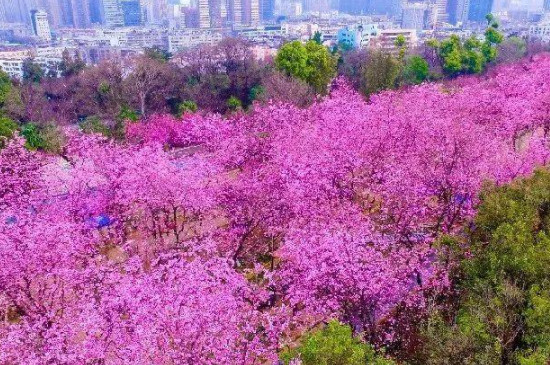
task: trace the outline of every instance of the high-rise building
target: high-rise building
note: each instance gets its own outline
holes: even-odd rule
[[[211,23],[210,15],[209,2],[208,0],[198,0],[199,23],[199,28],[209,28]]]
[[[360,14],[368,12],[369,4],[370,2],[366,0],[365,1],[351,0],[340,0],[339,7],[339,11],[346,13],[353,14]]]
[[[372,14],[383,14],[396,15],[400,14],[400,10],[401,0],[368,0],[368,12]]]
[[[74,23],[73,14],[71,4],[71,0],[58,0],[57,4],[59,9],[59,17],[60,21],[59,22],[60,26],[67,27],[72,27]]]
[[[458,1],[459,0],[448,0],[447,7],[448,19],[448,23],[453,24],[457,24]]]
[[[49,24],[47,11],[46,13],[44,10],[31,10],[30,12],[31,16],[31,20],[34,33],[37,37],[43,40],[47,41],[51,41],[51,30]]]
[[[260,16],[262,21],[264,22],[272,20],[274,18],[275,0],[261,0],[260,3]]]
[[[32,20],[29,15],[32,8],[31,6],[32,4],[27,0],[0,0],[0,16],[5,22],[10,23],[28,23]]]
[[[468,20],[468,16],[469,6],[470,0],[449,0],[447,10],[448,8],[449,19],[449,23],[455,25],[462,23]]]
[[[421,31],[427,28],[429,24],[428,19],[428,3],[408,3],[403,6],[402,13],[401,28],[406,29],[416,29],[417,31]]]
[[[221,4],[225,2],[225,0],[209,0],[209,8],[210,22],[210,26],[216,28],[222,27],[224,18],[223,15],[223,11],[222,11],[225,6],[221,6],[223,5]]]
[[[437,27],[440,27],[444,25],[444,24],[448,24],[449,22],[448,4],[450,0],[436,0],[435,3],[436,10],[437,14]]]
[[[118,0],[102,0],[102,9],[104,24],[109,27],[120,27],[124,25],[124,22],[122,10],[120,4]]]
[[[141,7],[144,14],[144,18],[148,24],[165,24],[168,19],[169,8],[167,0],[141,0]]]
[[[87,28],[91,25],[90,16],[90,8],[87,0],[70,0],[69,3],[70,9],[72,16],[71,15],[72,20],[72,24],[66,24],[71,25],[76,28]]]
[[[102,1],[100,0],[89,0],[89,5],[90,19],[91,23],[99,24],[104,22],[103,16],[102,5]]]
[[[185,22],[185,26],[188,28],[198,28],[199,26],[199,18],[198,9],[190,7],[185,7],[183,11],[184,15]]]
[[[493,0],[471,0],[469,6],[469,12],[468,19],[472,21],[484,21],[486,16],[492,12]]]
[[[260,0],[242,0],[242,19],[243,23],[248,24],[258,24],[260,21]]]
[[[228,3],[226,0],[222,0],[221,3],[220,14],[221,12],[221,18],[226,21],[228,17]]]
[[[121,4],[121,10],[123,14],[123,21],[125,26],[139,26],[142,22],[142,15],[141,8],[139,0],[122,0],[120,4]]]
[[[34,0],[29,2],[34,8],[39,9],[47,9],[49,24],[51,28],[57,28],[65,26],[64,20],[62,16],[61,10],[61,6],[60,0]]]
[[[227,19],[230,24],[241,24],[243,21],[243,4],[242,0],[228,0],[227,11]]]
[[[330,1],[328,0],[304,0],[304,11],[307,12],[326,12],[330,10]]]
[[[386,14],[399,17],[401,16],[402,7],[403,0],[340,0],[339,5],[339,10],[342,12],[352,14]]]

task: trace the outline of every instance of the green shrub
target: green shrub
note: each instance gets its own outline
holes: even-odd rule
[[[332,321],[324,328],[305,335],[298,347],[294,348],[286,348],[280,355],[280,359],[287,365],[294,359],[300,359],[303,365],[364,365],[368,364],[375,365],[392,365],[394,362],[376,354],[372,347],[364,343],[353,337],[351,328],[336,321]]]
[[[123,106],[117,116],[117,121],[124,121],[122,122],[130,121],[135,122],[139,120],[139,115],[136,111],[132,109],[127,106]]]
[[[42,127],[40,127],[33,123],[28,123],[22,127],[21,135],[26,139],[26,147],[31,150],[41,150],[52,153],[60,153],[65,145],[66,141],[66,138],[60,128],[53,124],[48,124]]]
[[[2,116],[0,116],[0,137],[9,138],[13,137],[14,132],[18,129],[18,125],[12,120],[6,117]]]
[[[186,113],[193,113],[197,112],[198,108],[197,104],[194,101],[190,100],[185,100],[178,105],[178,115],[181,116]]]
[[[21,131],[21,135],[25,138],[26,142],[26,147],[31,150],[35,150],[43,148],[44,142],[40,134],[39,129],[37,125],[33,123],[28,123],[23,126]]]
[[[253,87],[250,91],[249,96],[250,101],[264,100],[266,92],[265,87],[261,85],[258,85]]]
[[[237,111],[242,109],[242,104],[241,100],[234,96],[232,96],[228,99],[227,104],[227,106],[230,111]]]
[[[79,126],[83,133],[90,134],[100,134],[110,138],[111,134],[111,130],[98,116],[92,116],[85,119]]]
[[[426,60],[420,56],[412,56],[406,59],[405,64],[403,71],[403,80],[405,84],[410,84],[414,85],[419,84],[427,80],[429,75],[429,66]]]
[[[550,363],[550,172],[541,169],[528,179],[523,179],[508,185],[485,188],[480,197],[480,205],[473,225],[466,237],[455,237],[454,241],[447,238],[442,244],[443,250],[450,253],[458,267],[454,275],[457,297],[452,306],[446,305],[449,310],[445,321],[437,321],[438,326],[430,325],[439,314],[435,312],[424,327],[425,357],[412,364],[488,364],[545,365]]]
[[[42,148],[44,151],[57,154],[62,152],[64,147],[66,144],[66,137],[60,128],[54,124],[48,124],[42,128],[41,127],[40,133],[43,142],[43,146]]]

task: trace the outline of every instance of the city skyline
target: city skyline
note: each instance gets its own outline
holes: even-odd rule
[[[273,20],[278,15],[298,15],[310,12],[327,12],[333,10],[351,14],[385,14],[399,18],[410,14],[403,14],[418,4],[433,8],[435,18],[430,21],[440,24],[455,24],[467,20],[480,21],[488,12],[495,11],[517,10],[538,11],[543,9],[550,10],[550,0],[372,0],[207,0],[22,0],[0,0],[0,23],[17,23],[32,24],[31,10],[42,10],[46,11],[51,28],[87,28],[98,25],[113,27],[168,24],[170,21],[184,19],[184,26],[191,28],[214,28],[241,24],[250,25]],[[289,13],[283,9],[293,9]],[[301,6],[292,8],[293,4]]]

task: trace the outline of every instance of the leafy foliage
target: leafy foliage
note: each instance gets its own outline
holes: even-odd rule
[[[282,46],[277,55],[275,62],[277,69],[289,75],[305,81],[315,89],[315,91],[321,94],[326,94],[328,85],[336,73],[337,62],[333,55],[323,46],[314,41],[308,41],[305,45],[298,41],[293,41]]]
[[[460,306],[455,314],[456,318],[450,326],[440,322],[435,332],[429,323],[426,331],[430,340],[427,345],[436,361],[444,362],[459,358],[461,363],[545,364],[550,360],[550,316],[550,249],[548,209],[550,205],[550,172],[541,170],[531,178],[519,181],[509,186],[487,188],[481,195],[481,204],[475,220],[475,228],[470,234],[469,245],[454,245],[455,249],[465,246],[467,251],[459,253],[470,258],[462,259],[456,284],[460,291]]]
[[[110,129],[99,117],[95,116],[93,117],[89,117],[85,119],[81,124],[80,122],[80,128],[82,132],[90,134],[93,133],[101,134],[107,137],[112,133]]]
[[[229,98],[227,102],[227,106],[229,110],[234,112],[242,109],[242,103],[237,97],[233,96]]]
[[[62,60],[59,66],[59,70],[62,76],[67,77],[77,75],[81,72],[86,68],[86,64],[77,52],[72,58],[68,50],[64,50],[62,56]]]
[[[353,337],[351,328],[336,321],[330,321],[326,327],[308,334],[303,338],[299,347],[286,350],[282,352],[281,359],[286,364],[290,364],[297,360],[304,365],[362,365],[366,364],[379,365],[390,365],[395,363],[376,354],[372,348]]]
[[[474,35],[464,41],[457,35],[453,35],[447,39],[443,40],[441,43],[435,42],[429,44],[439,52],[443,69],[448,76],[454,76],[462,74],[473,74],[482,72],[487,64],[494,61],[497,57],[497,47],[504,39],[503,35],[498,31],[498,25],[492,17],[488,17],[489,26],[485,32],[485,38],[483,42]]]
[[[5,72],[0,70],[0,109],[4,104],[8,95],[12,89],[12,83],[9,77]]]
[[[31,150],[41,150],[53,153],[60,153],[65,145],[65,136],[59,127],[51,123],[43,126],[39,126],[33,123],[28,123],[22,127],[21,134],[26,140],[26,147]]]
[[[247,364],[278,362],[280,349],[319,324],[337,319],[333,333],[305,335],[327,344],[336,344],[376,359],[370,347],[359,345],[359,339],[402,359],[400,349],[418,345],[418,323],[429,315],[431,307],[453,292],[462,271],[466,296],[461,298],[460,343],[481,344],[484,352],[474,359],[490,359],[500,348],[493,339],[509,339],[518,320],[525,327],[519,353],[507,351],[511,358],[534,362],[547,355],[544,348],[547,307],[544,267],[544,215],[519,206],[520,200],[496,206],[495,217],[512,215],[513,227],[491,225],[489,210],[480,209],[472,247],[475,260],[463,265],[460,238],[479,207],[491,201],[481,190],[488,181],[500,187],[550,162],[547,138],[550,85],[545,77],[550,64],[550,56],[540,55],[532,60],[495,69],[489,78],[464,78],[442,85],[426,83],[406,90],[373,94],[368,103],[341,80],[335,83],[331,95],[303,109],[288,103],[267,103],[240,114],[186,113],[182,116],[152,114],[135,123],[127,122],[124,144],[96,134],[83,134],[71,127],[63,129],[66,139],[57,153],[42,153],[48,139],[45,127],[27,125],[22,132],[37,150],[25,150],[23,140],[14,137],[0,152],[0,363]],[[514,261],[516,237],[526,243],[522,259],[542,256],[541,263],[527,265],[525,260]],[[444,333],[452,306],[441,314],[440,339],[453,337]],[[442,234],[451,238],[453,250],[437,244]],[[528,229],[521,225],[522,212],[535,226]],[[118,115],[123,104],[106,101]],[[503,262],[492,263],[498,250],[503,250]],[[146,96],[147,105],[157,97],[160,89]],[[485,255],[477,253],[486,245],[496,246]],[[98,79],[88,89],[97,91]],[[307,343],[315,356],[323,356]],[[21,92],[22,99],[35,95]],[[111,75],[106,68],[99,75]]]
[[[400,74],[400,63],[390,54],[375,51],[369,59],[364,69],[362,88],[362,92],[367,96],[369,96],[383,90],[392,89],[396,87],[398,78]]]
[[[498,47],[497,52],[497,56],[496,63],[503,63],[516,62],[523,58],[527,53],[527,43],[524,39],[517,37],[511,37],[504,39]]]
[[[36,124],[32,123],[27,123],[29,124],[24,125],[21,131],[21,135],[25,138],[26,142],[26,146],[30,149],[35,150],[44,147],[44,142],[39,132],[39,128]]]
[[[420,84],[428,79],[429,75],[429,66],[426,60],[419,56],[412,56],[407,58],[405,64],[403,72],[403,80],[405,84],[411,84],[413,85]]]
[[[18,128],[18,125],[12,120],[4,116],[0,116],[0,147],[4,146],[8,139],[12,138],[15,132]]]
[[[23,75],[23,80],[35,83],[39,83],[45,75],[45,70],[37,63],[31,58],[27,58],[29,59],[24,60],[22,67]]]
[[[178,105],[178,113],[180,116],[188,112],[192,113],[197,112],[198,108],[197,104],[195,102],[188,100],[184,101]]]

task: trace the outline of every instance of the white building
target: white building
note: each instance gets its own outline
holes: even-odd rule
[[[291,2],[286,2],[281,5],[280,11],[280,15],[291,17],[297,17],[302,15],[303,11],[303,6],[302,2],[298,1],[289,1]]]
[[[353,26],[348,26],[339,30],[338,33],[337,40],[339,44],[343,44],[351,48],[355,49],[362,48],[366,48],[370,43],[371,39],[376,38],[379,33],[378,24],[360,24]]]
[[[207,30],[190,29],[171,33],[168,37],[168,51],[172,53],[176,53],[179,51],[190,48],[195,47],[199,45],[206,44],[214,45],[218,43],[222,40],[222,34],[219,32]]]
[[[396,40],[401,36],[405,39],[405,46],[411,48],[417,46],[418,40],[417,33],[415,29],[386,29],[380,31],[379,36],[370,43],[376,48],[382,50],[382,51],[394,54],[398,52],[399,50],[396,44]]]
[[[103,8],[103,12],[105,21],[105,25],[109,27],[120,27],[124,26],[124,21],[122,9],[118,0],[102,0]]]
[[[6,73],[12,78],[21,79],[23,75],[23,60],[5,59],[0,56],[0,69]]]
[[[43,68],[47,72],[51,70],[56,70],[59,63],[62,59],[62,55],[64,48],[58,47],[41,47],[33,49],[31,48],[0,51],[0,69],[8,74],[10,77],[19,79],[23,77],[23,65],[26,59],[31,58]]]
[[[247,23],[254,25],[259,24],[260,20],[260,0],[250,0],[250,9],[246,8],[247,12],[249,11],[249,14],[247,14],[249,17],[249,22]]]
[[[531,39],[538,40],[544,42],[550,42],[550,22],[543,22],[545,23],[541,23],[534,25],[532,25],[529,30],[529,38]]]
[[[35,35],[42,40],[47,41],[51,41],[52,37],[51,36],[51,31],[48,19],[48,15],[45,11],[41,10],[31,10],[31,18],[33,30]]]

